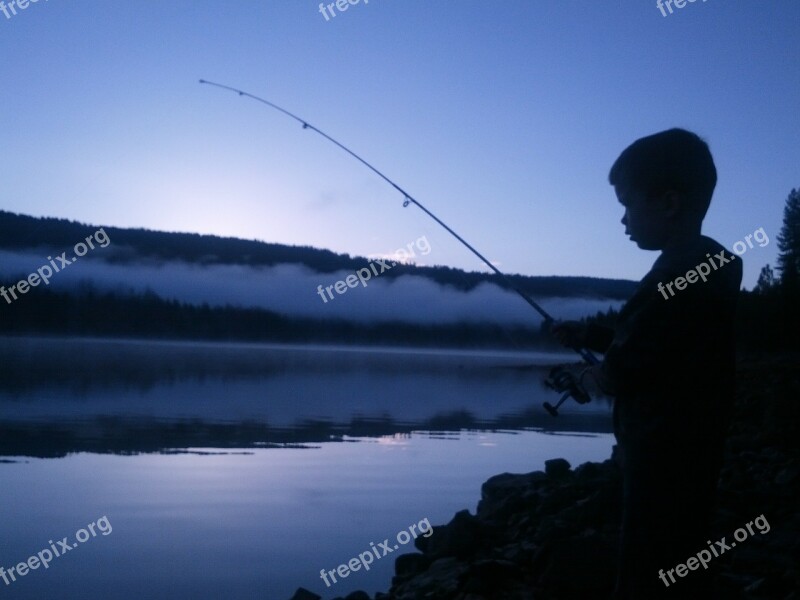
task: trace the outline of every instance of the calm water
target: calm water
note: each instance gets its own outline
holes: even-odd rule
[[[4,517],[0,522],[0,565],[7,570],[65,537],[74,545],[77,531],[105,516],[110,526],[57,559],[5,585],[0,578],[0,598],[251,598],[288,599],[300,584],[328,599],[360,588],[371,592],[388,588],[396,555],[414,549],[411,543],[326,589],[319,570],[331,570],[386,539],[427,518],[432,525],[448,521],[456,510],[475,509],[482,482],[495,473],[540,470],[547,458],[564,457],[574,464],[609,457],[611,444],[609,408],[601,402],[571,409],[556,420],[542,412],[541,402],[554,397],[539,384],[549,365],[572,358],[553,354],[131,342],[89,340],[0,339],[0,491]]]

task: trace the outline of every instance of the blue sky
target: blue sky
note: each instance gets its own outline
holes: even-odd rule
[[[0,167],[0,208],[33,215],[62,217],[96,224],[218,234],[319,247],[360,255],[390,252],[426,234],[432,247],[428,262],[478,270],[481,264],[416,208],[405,208],[397,192],[335,147],[270,108],[197,83],[200,77],[245,89],[296,112],[373,162],[508,273],[641,278],[656,256],[629,243],[619,222],[622,212],[605,177],[613,160],[633,139],[673,126],[690,127],[708,140],[717,163],[720,181],[703,231],[728,247],[763,226],[771,241],[744,254],[746,286],[751,287],[762,265],[774,262],[784,200],[793,187],[800,187],[800,68],[800,2],[697,1],[663,18],[654,1],[471,1],[364,0],[326,22],[315,2],[305,0],[125,2],[117,1],[41,0],[7,18],[0,12],[0,137],[4,151]]]

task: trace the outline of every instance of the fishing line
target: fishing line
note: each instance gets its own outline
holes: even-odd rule
[[[400,193],[404,198],[403,207],[413,204],[420,209],[459,241],[493,271],[507,287],[514,291],[543,317],[546,327],[550,327],[556,320],[525,292],[517,287],[507,276],[457,233],[395,182],[359,155],[326,133],[295,114],[265,99],[237,88],[201,79],[198,82],[233,92],[260,102],[278,111],[300,123],[304,129],[311,129],[353,157],[380,177]],[[571,348],[576,352],[590,365],[598,364],[599,360],[588,350],[584,348]]]

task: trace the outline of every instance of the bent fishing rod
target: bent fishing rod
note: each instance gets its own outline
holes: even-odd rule
[[[247,97],[266,105],[280,112],[301,124],[304,129],[311,129],[353,157],[380,177],[400,193],[404,197],[403,207],[414,204],[460,242],[494,272],[506,286],[514,291],[543,317],[546,327],[551,326],[556,320],[525,292],[518,287],[501,271],[470,244],[405,190],[370,163],[353,151],[326,133],[299,116],[263,98],[242,90],[222,84],[200,79],[198,83],[208,85],[233,92],[243,97]],[[570,383],[563,376],[550,378],[547,383],[549,387],[565,394],[555,407],[545,402],[545,408],[553,415],[557,415],[557,409],[568,397],[573,396],[582,403],[580,398],[585,395],[585,391],[581,394],[579,382]],[[590,365],[597,365],[599,361],[592,352],[584,348],[575,347],[571,348],[576,352]]]

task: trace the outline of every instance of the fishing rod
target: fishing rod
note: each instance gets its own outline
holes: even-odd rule
[[[304,129],[311,129],[356,159],[388,183],[404,197],[403,208],[413,203],[459,241],[493,271],[507,287],[514,291],[543,317],[545,328],[549,328],[556,320],[526,293],[520,289],[501,271],[470,244],[405,190],[370,163],[350,149],[326,133],[295,114],[263,98],[236,88],[202,79],[198,82],[233,92],[241,96],[250,98],[266,105],[278,111],[300,123]],[[543,404],[549,413],[556,417],[558,408],[570,395],[581,403],[588,402],[588,396],[578,381],[563,372],[556,373],[555,369],[547,383],[550,388],[565,394],[554,407],[548,403]],[[577,347],[571,348],[576,352],[590,365],[595,365],[600,362],[588,349]]]

